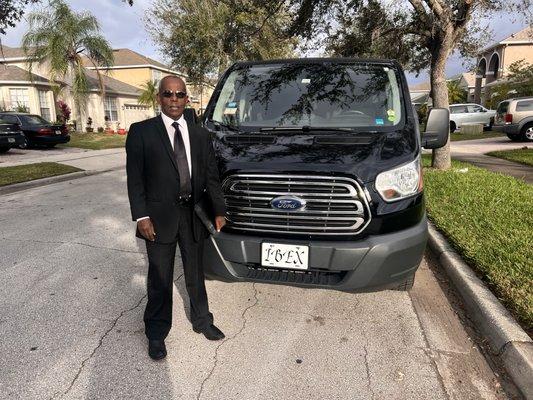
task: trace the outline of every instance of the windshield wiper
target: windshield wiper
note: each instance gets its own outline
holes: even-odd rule
[[[303,126],[301,127],[266,127],[260,128],[261,133],[262,132],[289,131],[313,132],[321,131],[332,132],[349,132],[353,133],[358,132],[353,129],[349,128],[335,127],[319,127]]]
[[[236,132],[240,132],[240,131],[236,126],[223,123],[215,120],[211,120],[212,123],[216,126],[220,128],[225,128],[228,130],[234,131]]]

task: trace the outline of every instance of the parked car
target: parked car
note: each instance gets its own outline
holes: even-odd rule
[[[26,141],[25,136],[20,128],[17,124],[13,124],[6,121],[0,118],[0,153],[5,153],[11,148],[20,146]]]
[[[489,130],[492,128],[496,111],[487,109],[479,104],[469,103],[464,104],[454,104],[450,105],[450,132],[453,132],[461,128],[462,124],[481,124]]]
[[[25,113],[13,112],[0,112],[0,118],[9,123],[18,125],[22,129],[27,141],[20,146],[22,148],[34,146],[43,146],[51,148],[60,143],[66,143],[70,141],[70,136],[68,133],[67,127],[63,124],[54,124],[37,115]]]
[[[420,137],[418,121],[412,106],[404,73],[397,62],[384,60],[308,59],[236,63],[222,76],[206,109],[202,123],[212,133],[227,209],[227,225],[207,244],[205,269],[208,276],[227,281],[249,281],[334,289],[351,292],[391,288],[399,290],[410,289],[425,249],[428,233],[421,168],[421,148],[440,148],[448,141],[449,110],[433,109],[429,114],[426,133]]]
[[[518,141],[522,140],[527,141],[533,141],[533,97],[524,97],[520,98],[513,98],[500,102],[497,108],[494,127],[499,130],[507,134],[510,139],[514,141]]]

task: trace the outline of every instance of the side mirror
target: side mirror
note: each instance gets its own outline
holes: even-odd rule
[[[434,108],[430,110],[426,126],[426,130],[422,137],[422,146],[426,149],[434,149],[443,147],[448,141],[450,125],[449,116],[449,110],[444,108]]]

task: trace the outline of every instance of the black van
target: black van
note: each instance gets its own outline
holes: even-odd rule
[[[217,85],[204,115],[203,125],[212,132],[228,211],[228,222],[223,231],[212,237],[205,252],[206,275],[225,281],[250,281],[330,288],[347,291],[372,290],[387,288],[406,290],[411,287],[426,245],[427,228],[421,168],[421,143],[426,148],[443,147],[449,136],[449,112],[445,109],[433,109],[428,120],[428,130],[421,141],[417,119],[411,103],[405,77],[399,64],[393,61],[345,59],[299,59],[236,63],[223,75]]]

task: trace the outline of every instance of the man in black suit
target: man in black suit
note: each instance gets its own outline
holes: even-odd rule
[[[154,359],[163,359],[166,355],[165,339],[171,329],[172,315],[173,275],[176,246],[178,243],[182,258],[187,291],[190,299],[190,313],[193,330],[198,333],[202,333],[210,340],[224,339],[224,335],[213,323],[213,317],[209,310],[202,263],[203,243],[209,233],[193,210],[195,204],[209,200],[215,215],[215,226],[218,231],[225,225],[225,205],[212,144],[208,131],[184,119],[183,114],[188,98],[184,81],[176,76],[165,76],[159,84],[158,100],[162,111],[161,115],[131,125],[126,143],[128,193],[133,221],[137,221],[137,236],[145,239],[149,264],[147,284],[148,300],[144,314],[145,332],[149,342],[149,356]]]

